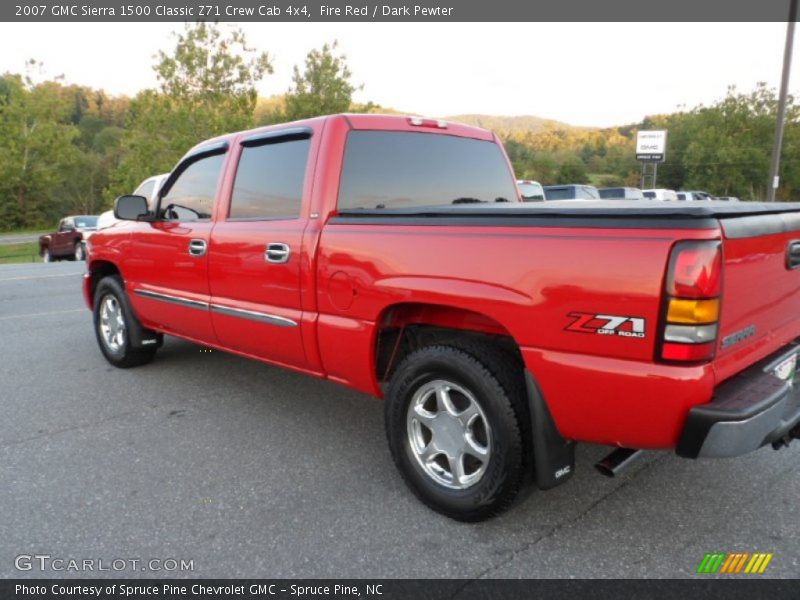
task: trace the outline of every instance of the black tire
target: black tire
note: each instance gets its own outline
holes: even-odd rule
[[[48,263],[53,262],[53,258],[48,247],[44,247],[42,251],[42,258],[44,263]]]
[[[75,244],[74,251],[74,260],[79,261],[85,261],[85,248],[84,243],[79,241]]]
[[[409,354],[395,370],[389,383],[385,406],[386,432],[392,457],[404,479],[420,500],[431,508],[456,520],[472,522],[484,520],[500,514],[511,506],[524,485],[526,477],[525,440],[519,408],[519,386],[509,380],[507,374],[498,374],[499,366],[496,361],[499,356],[488,347],[484,356],[479,345],[474,346],[472,353],[449,345],[427,346]],[[479,479],[464,489],[453,489],[435,479],[422,465],[412,445],[408,413],[416,394],[439,380],[451,382],[469,393],[480,409],[490,432],[486,443],[491,453]]]
[[[148,363],[154,358],[157,348],[136,349],[132,347],[130,332],[135,328],[142,329],[129,303],[122,280],[117,275],[104,277],[98,284],[94,296],[94,328],[98,344],[102,353],[108,362],[119,368],[129,368],[138,366]],[[121,319],[124,325],[122,338],[118,338],[119,343],[112,345],[107,341],[102,329],[103,323],[101,313],[107,298],[111,304],[116,303],[120,310]]]

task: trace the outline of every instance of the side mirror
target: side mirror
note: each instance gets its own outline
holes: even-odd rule
[[[124,195],[119,197],[115,200],[114,211],[115,218],[122,220],[130,220],[135,221],[149,214],[146,197],[134,195]]]

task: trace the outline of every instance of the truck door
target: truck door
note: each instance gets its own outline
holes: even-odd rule
[[[58,231],[51,237],[51,255],[58,257],[69,255],[71,248],[68,248],[68,242],[70,242],[75,228],[73,220],[69,218],[63,218],[59,225]]]
[[[156,222],[138,222],[132,234],[129,256],[125,256],[126,274],[129,284],[129,293],[137,313],[143,321],[155,324],[173,333],[202,342],[215,342],[209,309],[208,250],[213,214],[220,176],[226,155],[227,143],[218,143],[207,146],[188,156],[178,165],[163,187]]]
[[[310,266],[303,243],[311,185],[310,160],[313,130],[309,128],[286,128],[252,135],[240,140],[237,148],[238,162],[231,188],[227,212],[219,215],[212,234],[209,252],[209,272],[212,323],[221,344],[271,362],[303,368],[308,365],[302,338],[301,274]]]

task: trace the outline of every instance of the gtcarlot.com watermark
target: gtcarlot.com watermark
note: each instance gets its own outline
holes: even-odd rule
[[[194,560],[189,560],[177,558],[115,558],[111,559],[95,558],[60,557],[47,554],[21,554],[15,557],[14,564],[16,570],[24,572],[30,571],[83,573],[102,572],[122,573],[127,572],[149,572],[158,573],[181,572],[194,572]]]

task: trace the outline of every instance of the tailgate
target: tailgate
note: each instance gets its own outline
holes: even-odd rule
[[[718,383],[732,376],[800,336],[800,212],[780,213],[720,219],[723,233],[724,266],[718,352],[714,365]]]

